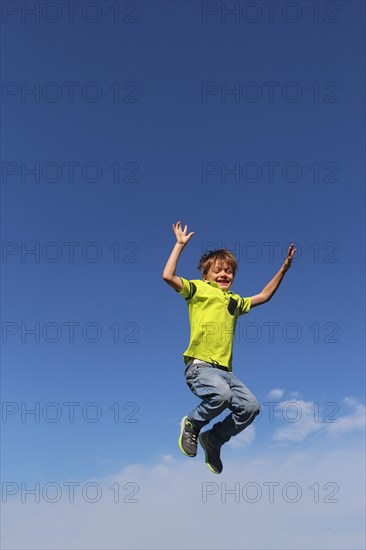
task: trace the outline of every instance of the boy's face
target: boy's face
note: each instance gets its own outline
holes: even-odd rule
[[[224,291],[229,289],[232,284],[234,277],[232,269],[225,261],[216,260],[211,266],[208,272],[203,278],[204,281],[216,282],[220,288]]]

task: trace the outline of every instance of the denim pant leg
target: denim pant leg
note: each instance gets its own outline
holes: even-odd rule
[[[260,411],[260,407],[255,397],[245,385],[234,374],[230,373],[230,388],[232,396],[228,406],[232,412],[222,421],[215,424],[211,431],[211,440],[213,445],[218,447],[228,441],[233,436],[237,435],[251,424]]]
[[[186,380],[187,384],[193,393],[202,400],[198,406],[188,414],[188,418],[192,421],[193,425],[199,430],[222,412],[226,408],[227,408],[232,397],[232,393],[229,383],[229,374],[203,362],[199,364],[194,364],[189,367],[186,372]]]

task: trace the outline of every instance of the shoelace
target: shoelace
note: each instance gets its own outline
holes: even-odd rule
[[[189,422],[186,426],[186,431],[189,435],[190,440],[194,443],[196,443],[197,442],[198,434],[190,423]]]

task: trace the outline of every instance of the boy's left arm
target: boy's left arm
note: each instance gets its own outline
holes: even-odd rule
[[[251,307],[255,307],[264,303],[268,302],[275,293],[280,285],[286,273],[291,266],[293,257],[296,251],[296,249],[292,243],[290,247],[289,246],[287,257],[280,270],[274,277],[264,288],[260,293],[251,297]]]

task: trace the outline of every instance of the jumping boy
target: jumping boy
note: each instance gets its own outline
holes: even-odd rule
[[[235,258],[226,248],[204,254],[200,260],[199,265],[203,280],[190,280],[177,276],[175,272],[180,254],[194,233],[187,234],[187,224],[183,229],[180,221],[172,225],[176,238],[176,243],[164,269],[163,279],[186,299],[189,308],[190,328],[190,343],[183,355],[186,367],[185,372],[187,384],[193,393],[203,401],[181,421],[181,430],[178,442],[181,452],[190,457],[196,456],[198,438],[204,450],[206,464],[211,471],[217,474],[221,473],[223,468],[220,456],[221,446],[250,425],[261,409],[255,397],[250,391],[232,372],[232,351],[235,326],[239,316],[248,312],[252,308],[268,302],[277,290],[285,274],[291,265],[296,249],[293,244],[289,247],[287,257],[279,271],[260,293],[253,296],[244,298],[230,291],[238,266]],[[215,423],[211,429],[200,433],[201,429],[228,408],[232,411],[223,421]]]

